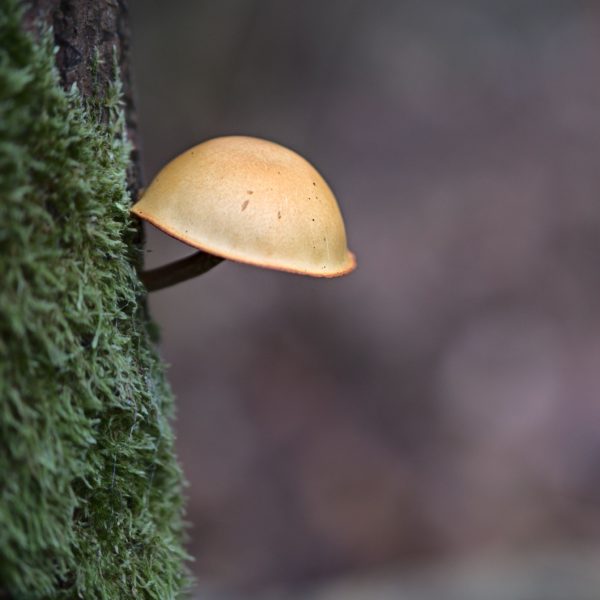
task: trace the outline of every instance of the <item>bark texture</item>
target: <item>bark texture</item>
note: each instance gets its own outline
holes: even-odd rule
[[[128,187],[135,198],[141,185],[140,174],[137,123],[130,68],[130,55],[131,33],[127,0],[27,0],[24,16],[24,26],[36,36],[40,30],[40,25],[44,24],[52,28],[56,49],[56,64],[63,87],[68,90],[75,83],[84,99],[104,94],[115,79],[114,65],[116,60],[123,89],[122,93],[128,138],[132,146],[131,163],[128,175]],[[92,69],[94,62],[98,66]]]

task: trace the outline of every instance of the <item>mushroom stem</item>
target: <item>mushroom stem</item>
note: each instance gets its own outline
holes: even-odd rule
[[[171,286],[207,272],[225,259],[202,251],[199,251],[187,257],[160,267],[148,271],[144,271],[139,275],[148,292],[159,290]]]

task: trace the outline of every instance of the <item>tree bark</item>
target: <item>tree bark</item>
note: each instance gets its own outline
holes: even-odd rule
[[[130,60],[130,42],[131,38],[127,0],[27,0],[23,26],[35,34],[39,34],[41,26],[48,26],[52,28],[55,44],[57,48],[56,63],[63,87],[67,90],[76,83],[84,100],[96,94],[103,95],[115,78],[114,67],[115,57],[123,89],[123,97],[128,137],[132,146],[131,167],[127,177],[132,198],[136,197],[141,184],[137,132],[137,120],[131,83]],[[91,67],[97,55],[98,67],[95,74]]]
[[[94,97],[103,96],[115,79],[115,60],[123,88],[123,97],[128,137],[132,147],[130,168],[127,174],[129,190],[132,198],[136,198],[140,185],[139,155],[136,132],[136,115],[133,98],[130,74],[130,33],[128,8],[125,0],[26,0],[23,26],[37,37],[46,26],[52,28],[54,43],[57,48],[56,65],[63,87],[67,89],[76,84],[84,101]],[[10,594],[0,587],[0,600],[10,600]],[[136,246],[141,247],[142,239],[140,226],[140,234]],[[91,69],[95,62],[98,68]]]

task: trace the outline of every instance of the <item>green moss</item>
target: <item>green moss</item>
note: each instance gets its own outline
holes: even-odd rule
[[[172,400],[161,366],[153,350],[143,309],[143,291],[135,271],[134,228],[129,217],[125,175],[129,156],[117,86],[96,106],[83,106],[76,90],[64,92],[58,84],[52,48],[48,41],[38,44],[20,28],[20,10],[15,0],[2,0],[0,11],[0,589],[8,590],[12,598],[176,598],[186,582],[181,519],[181,474],[174,456],[171,425]],[[102,125],[99,113],[111,115]]]

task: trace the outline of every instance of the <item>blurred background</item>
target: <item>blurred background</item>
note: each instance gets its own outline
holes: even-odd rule
[[[597,600],[600,588],[600,81],[600,7],[595,0],[218,0],[132,0],[134,71],[145,181],[179,152],[214,135],[243,134],[265,137],[294,148],[317,166],[334,189],[345,217],[350,247],[357,254],[359,269],[347,278],[320,281],[226,262],[201,278],[151,295],[151,310],[162,329],[161,349],[177,399],[178,452],[187,478],[189,545],[199,583],[198,599],[433,600]],[[186,247],[149,228],[146,264],[152,267],[189,253]]]

